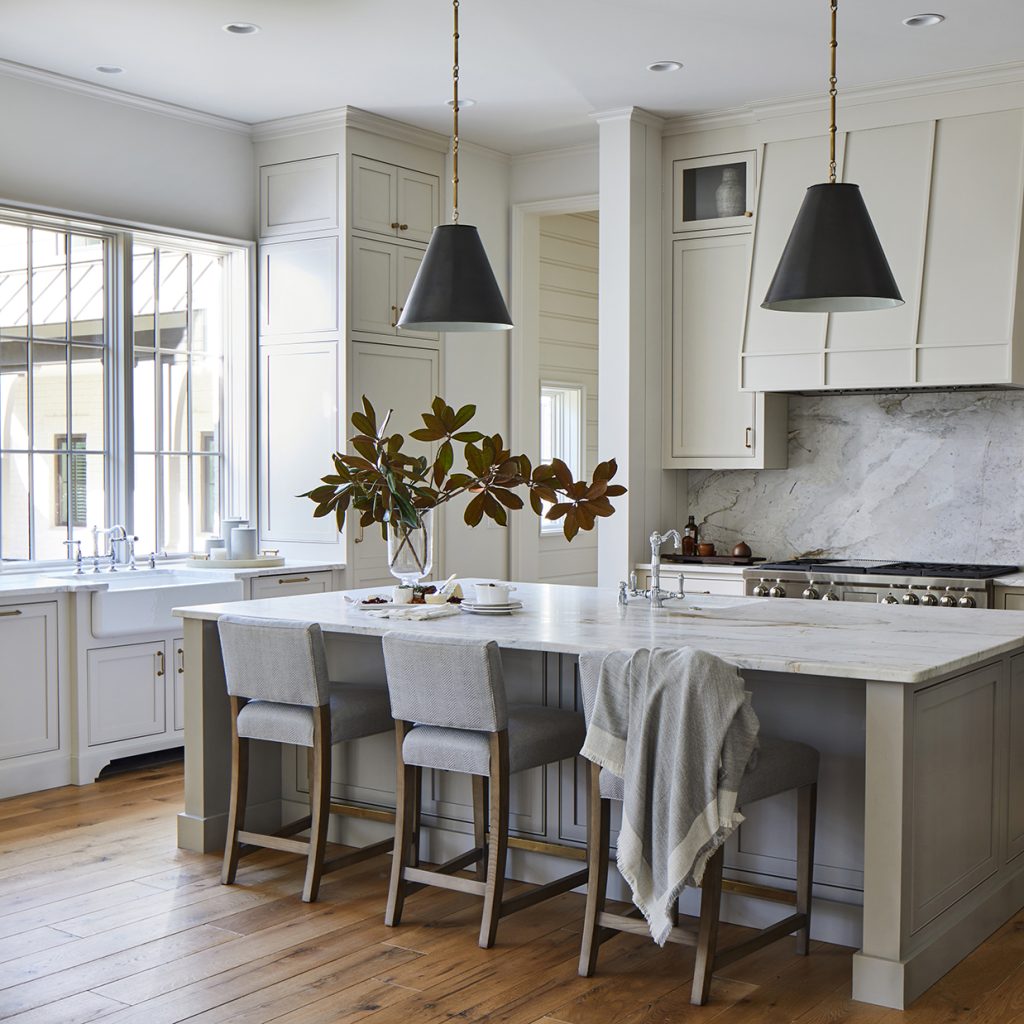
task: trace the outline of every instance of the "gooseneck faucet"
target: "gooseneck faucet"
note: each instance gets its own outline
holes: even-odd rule
[[[677,552],[681,549],[681,536],[678,530],[673,529],[664,534],[659,534],[656,530],[650,535],[651,557],[651,607],[662,608],[664,595],[660,587],[661,547],[665,541],[672,540],[674,548]],[[682,589],[680,581],[680,590]]]

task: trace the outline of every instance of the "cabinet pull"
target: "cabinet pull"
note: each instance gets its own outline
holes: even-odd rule
[[[391,229],[394,230],[400,229],[400,223],[397,221],[393,222],[391,222],[390,225]]]
[[[751,211],[745,211],[743,215],[744,217],[751,218],[753,217],[753,212]]]
[[[22,613],[21,609],[14,609],[12,610],[8,610],[0,611],[0,617],[20,616]]]
[[[400,311],[398,305],[392,305],[391,308],[393,320],[389,325],[393,328],[397,327],[397,322],[399,315]]]
[[[398,228],[400,231],[404,231],[408,230],[408,224],[402,223],[403,224],[398,224]]]
[[[164,652],[161,650],[156,652],[156,656],[158,664],[158,668],[156,672],[156,677],[161,677],[165,675],[165,657]]]
[[[311,579],[307,576],[302,577],[282,578],[278,579],[278,585],[308,583]]]
[[[745,431],[745,446],[748,450],[752,448],[752,427],[748,426]]]
[[[177,674],[184,674],[184,653],[183,648],[179,647],[176,652],[179,657],[179,662],[177,670]]]

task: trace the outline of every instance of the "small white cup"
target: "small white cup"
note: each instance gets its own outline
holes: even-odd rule
[[[506,583],[490,582],[488,583],[478,583],[474,584],[477,604],[486,605],[502,605],[509,603],[509,595],[517,589]]]
[[[394,586],[392,593],[392,601],[396,604],[408,604],[412,603],[414,592],[412,587]]]

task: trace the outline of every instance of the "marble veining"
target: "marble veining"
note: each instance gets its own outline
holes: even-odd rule
[[[689,472],[689,510],[703,525],[703,536],[728,550],[742,537],[758,553],[775,559],[802,554],[1024,564],[1024,392],[967,392],[954,393],[795,397],[790,400],[788,470]]]
[[[926,682],[1024,646],[1024,612],[965,611],[835,602],[769,601],[738,597],[695,597],[668,603],[663,611],[653,612],[645,601],[635,600],[625,608],[617,607],[615,590],[581,587],[518,583],[518,595],[524,603],[523,611],[507,617],[480,617],[466,614],[432,621],[392,623],[371,618],[344,599],[343,594],[369,594],[371,589],[199,606],[175,610],[183,617],[212,620],[225,613],[320,623],[325,632],[377,636],[392,629],[438,636],[494,639],[504,648],[576,654],[586,650],[692,645],[714,653],[745,669],[906,683]]]

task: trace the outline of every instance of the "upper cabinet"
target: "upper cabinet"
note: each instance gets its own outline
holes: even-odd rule
[[[283,336],[330,333],[338,331],[338,293],[339,289],[338,242],[335,236],[316,237],[264,243],[260,248],[260,335],[263,340],[281,340]]]
[[[853,131],[840,138],[841,179],[859,184],[906,304],[900,308],[877,312],[832,314],[784,313],[762,310],[761,304],[807,187],[822,179],[825,138],[769,142],[764,148],[742,357],[742,386],[749,391],[820,391],[862,388],[1024,385],[1024,302],[1020,261],[1024,183],[1024,111],[1017,109]]]
[[[402,238],[409,241],[427,242],[440,217],[440,182],[437,176],[361,156],[353,155],[351,169],[351,226],[354,231]]]
[[[260,236],[264,238],[279,235],[335,230],[338,226],[339,163],[336,154],[261,166],[260,171]]]
[[[756,154],[751,151],[687,159],[674,160],[672,167],[672,224],[674,233],[720,229],[733,226],[748,227],[753,216],[756,181]]]

